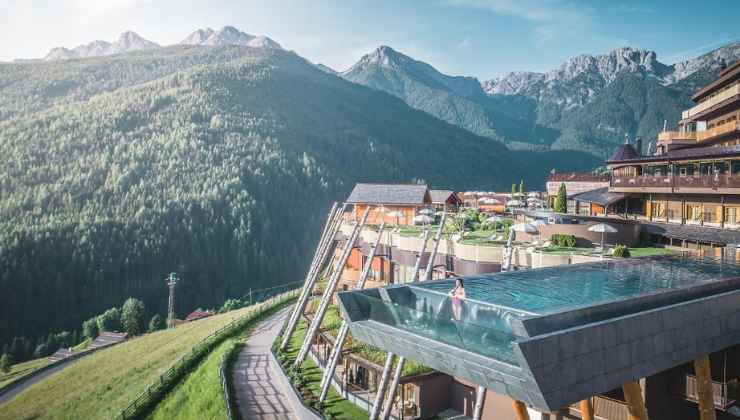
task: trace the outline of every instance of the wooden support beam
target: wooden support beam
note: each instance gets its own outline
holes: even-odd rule
[[[581,419],[584,420],[594,420],[594,413],[592,401],[590,398],[580,401],[580,405]]]
[[[525,404],[521,401],[517,400],[513,400],[513,406],[515,414],[517,420],[530,420],[530,417]]]
[[[628,416],[629,420],[648,420],[647,410],[646,409],[642,394],[642,390],[638,382],[630,382],[622,385],[623,392],[626,400],[628,411]]]
[[[713,399],[713,393],[709,355],[704,355],[694,360],[694,366],[696,377],[698,399],[700,416],[700,420],[715,420],[716,416]]]

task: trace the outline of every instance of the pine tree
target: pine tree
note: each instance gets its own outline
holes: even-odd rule
[[[523,195],[525,191],[524,183],[523,178],[521,181],[520,179],[519,190],[520,195]]]
[[[560,213],[567,213],[567,194],[566,185],[562,182],[558,192],[555,202],[554,211]]]
[[[127,299],[122,308],[121,315],[121,320],[124,331],[130,336],[134,336],[144,332],[145,314],[145,307],[143,302],[134,298]]]
[[[512,183],[511,187],[511,191],[512,199],[516,196],[517,192],[517,187],[515,183]]]

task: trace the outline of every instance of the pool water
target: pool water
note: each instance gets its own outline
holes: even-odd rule
[[[464,284],[467,297],[473,300],[543,315],[567,309],[589,306],[601,303],[627,299],[649,294],[678,289],[740,277],[740,265],[714,260],[674,256],[630,259],[511,272],[465,277]],[[455,279],[417,283],[413,287],[446,294],[454,285]]]
[[[725,280],[740,278],[740,264],[673,256],[654,257],[601,262],[514,272],[464,277],[467,299],[461,302],[461,310],[455,311],[448,293],[454,286],[454,279],[408,284],[396,288],[402,292],[390,301],[360,293],[355,294],[357,300],[365,301],[360,306],[366,308],[367,319],[388,325],[513,365],[518,364],[513,349],[513,343],[520,338],[512,330],[512,319],[533,316],[545,316],[559,311],[590,306]]]

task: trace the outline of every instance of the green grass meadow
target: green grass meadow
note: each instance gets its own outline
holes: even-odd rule
[[[46,419],[108,419],[114,417],[182,356],[188,352],[205,337],[235,319],[243,316],[251,309],[244,308],[181,325],[176,328],[148,334],[87,356],[30,388],[10,401],[0,406],[0,420]],[[221,392],[220,384],[215,391]]]

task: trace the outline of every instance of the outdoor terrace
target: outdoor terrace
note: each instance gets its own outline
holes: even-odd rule
[[[410,358],[438,370],[470,381],[544,411],[553,411],[594,395],[607,392],[624,384],[692,360],[699,355],[717,351],[740,342],[740,266],[728,262],[680,257],[656,257],[603,262],[465,277],[466,296],[461,316],[455,318],[447,292],[453,287],[453,279],[341,293],[339,299],[344,318],[348,320],[354,337],[378,347]]]

